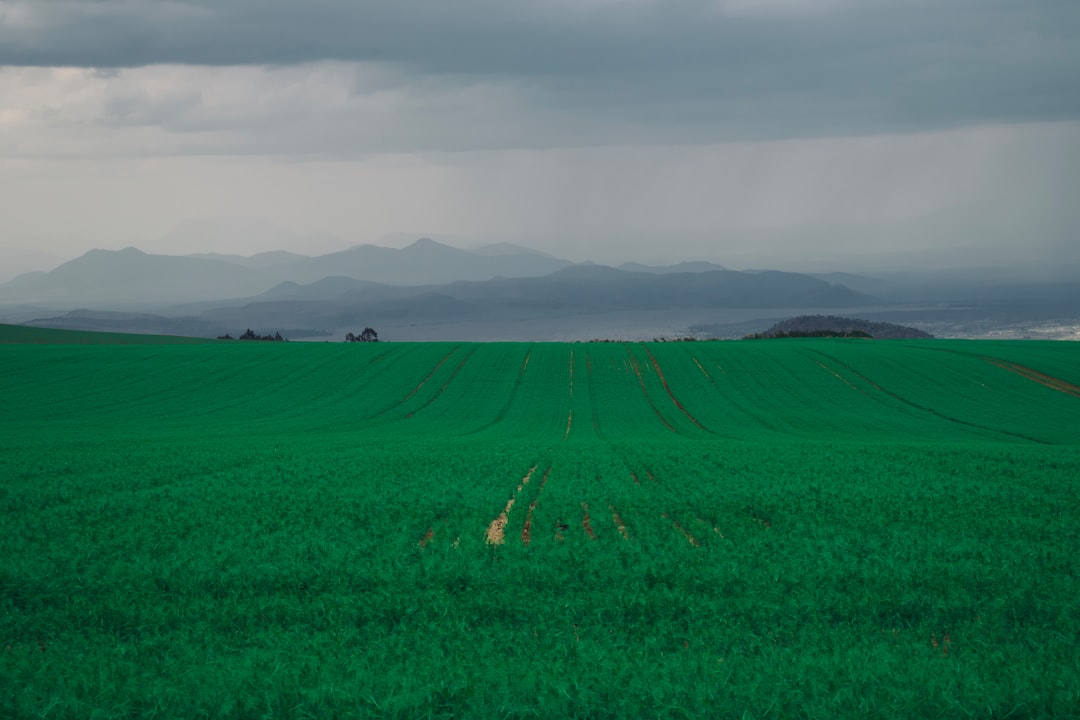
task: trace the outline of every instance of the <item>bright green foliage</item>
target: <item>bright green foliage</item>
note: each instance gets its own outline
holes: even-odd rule
[[[1080,704],[1080,345],[1031,342],[777,340],[758,343],[588,344],[399,344],[5,345],[0,362],[0,718],[222,717],[671,717],[750,718],[1079,717]]]

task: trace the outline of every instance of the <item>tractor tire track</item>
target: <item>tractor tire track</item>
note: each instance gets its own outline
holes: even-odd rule
[[[845,363],[825,353],[814,350],[815,353],[825,358],[835,365],[842,368],[851,375],[861,380],[879,392],[905,405],[952,423],[963,426],[1020,439],[1039,444],[1052,444],[1047,441],[1020,433],[971,422],[942,413],[934,409],[912,401],[883,387]]]
[[[461,360],[457,367],[453,371],[450,376],[443,384],[425,403],[415,410],[407,414],[405,418],[411,418],[417,413],[425,409],[441,396],[441,395],[456,377],[462,368],[475,352],[477,348],[474,346]]]
[[[532,478],[539,464],[534,464],[520,480],[513,495],[509,499],[501,512],[489,524],[485,532],[485,542],[489,545],[498,546],[506,544],[506,530],[509,520],[510,513]],[[528,545],[531,540],[533,510],[537,506],[540,494],[546,484],[552,469],[550,465],[544,471],[536,497],[528,507],[527,514],[521,537],[524,544]]]
[[[677,408],[692,422],[701,429],[711,433],[712,431],[707,428],[696,419],[683,405],[674,394],[669,385],[658,361],[647,345],[642,345],[649,358],[665,390]]]
[[[690,532],[685,528],[676,520],[670,517],[668,513],[662,513],[661,516],[672,524],[674,528],[682,534],[693,547],[701,547],[700,541]]]
[[[533,465],[523,477],[517,486],[516,492],[508,500],[501,513],[494,519],[489,524],[485,532],[485,542],[490,545],[498,546],[505,544],[505,529],[509,520],[509,515],[515,503],[517,497],[528,484],[538,465]]]
[[[531,357],[532,347],[530,344],[530,348],[522,364],[509,396],[506,401],[491,421],[476,429],[467,434],[474,435],[499,423],[504,419],[507,413],[514,403],[522,385],[524,376]]]
[[[596,536],[591,524],[591,518],[589,512],[587,503],[583,502],[582,501],[581,506],[583,514],[581,524],[589,540],[595,540]]]
[[[1080,398],[1080,387],[1062,379],[1054,377],[1028,367],[1000,359],[987,356],[979,356],[986,361],[993,365],[1023,377],[1028,380],[1073,397]]]
[[[399,408],[406,403],[420,391],[434,375],[450,358],[460,348],[460,344],[452,348],[435,366],[405,397],[374,413],[364,418],[366,420],[370,420],[387,414]]]
[[[667,429],[673,432],[677,432],[676,430],[661,413],[659,409],[650,396],[644,381],[639,361],[633,354],[629,345],[623,344],[629,357],[629,368],[637,378],[641,390],[648,404],[658,418]]]
[[[624,540],[629,540],[630,536],[627,528],[622,518],[613,505],[608,505],[610,512],[611,510],[613,522]]]
[[[540,482],[539,488],[536,495],[528,507],[526,517],[521,534],[521,538],[523,545],[527,547],[530,544],[532,535],[532,519],[534,511],[537,506],[542,492],[550,475],[551,467],[549,466],[546,470]]]
[[[586,349],[586,356],[587,384],[589,392],[589,399],[593,432],[598,437],[602,437],[599,428],[598,416],[596,410],[597,404],[595,396],[595,384],[593,380],[593,372],[591,356]]]

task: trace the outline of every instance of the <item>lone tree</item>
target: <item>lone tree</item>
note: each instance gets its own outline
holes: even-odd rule
[[[355,335],[351,332],[347,333],[346,338],[346,342],[378,342],[377,332],[373,329],[368,327],[361,332],[359,336]]]

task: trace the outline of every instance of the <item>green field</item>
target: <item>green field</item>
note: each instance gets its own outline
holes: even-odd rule
[[[122,345],[14,343],[0,349],[0,718],[470,717],[959,718],[1080,717],[1080,344],[1028,342],[777,340],[756,342],[629,344],[373,344],[231,343]]]

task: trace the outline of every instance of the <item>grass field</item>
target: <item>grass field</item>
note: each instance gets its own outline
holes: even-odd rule
[[[478,717],[963,718],[1080,717],[1080,345],[1031,342],[777,340],[758,342],[639,344],[7,344],[0,352],[0,716],[16,718]]]

